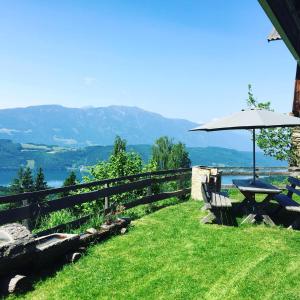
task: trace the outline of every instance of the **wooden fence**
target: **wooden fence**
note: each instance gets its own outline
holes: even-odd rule
[[[281,175],[288,176],[294,173],[295,172],[288,169],[290,168],[282,166],[281,167],[277,166],[279,167],[256,167],[256,173],[257,175],[266,176],[270,176]],[[252,175],[253,173],[253,168],[251,167],[232,167],[226,166],[228,167],[218,167],[219,171],[222,171],[222,175],[240,175],[245,176]]]
[[[114,195],[119,195],[123,193],[137,191],[147,189],[147,193],[136,199],[130,199],[130,201],[123,203],[119,203],[126,209],[140,205],[154,202],[172,197],[184,196],[190,193],[190,186],[185,188],[180,183],[190,179],[191,173],[191,168],[168,170],[144,173],[122,177],[102,180],[65,187],[44,190],[0,197],[0,205],[7,204],[15,207],[0,210],[0,225],[8,223],[23,221],[28,226],[39,218],[53,212],[72,207],[85,203],[98,200],[103,207],[103,214],[110,212],[116,207],[116,203],[110,203],[110,197]],[[88,215],[67,223],[39,232],[37,235],[42,235],[72,227],[78,227],[89,219],[92,215]],[[176,181],[179,183],[179,189],[174,191],[162,192],[153,195],[151,188],[154,184]],[[49,195],[52,199],[44,200]]]

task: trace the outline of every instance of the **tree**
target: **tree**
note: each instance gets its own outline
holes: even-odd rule
[[[171,152],[173,147],[173,140],[166,136],[163,136],[156,140],[152,148],[152,157],[151,159],[156,163],[158,170],[164,170],[169,168],[169,164]]]
[[[22,186],[22,181],[24,170],[22,167],[20,167],[17,174],[17,177],[13,179],[13,181],[11,185],[10,186],[10,190],[13,194],[17,194],[22,193],[24,192]]]
[[[114,143],[114,145],[112,155],[115,156],[119,154],[119,153],[123,151],[124,153],[126,150],[127,143],[126,140],[121,138],[120,136],[116,136]]]
[[[34,187],[36,191],[43,190],[47,189],[48,188],[47,181],[46,183],[45,178],[42,168],[39,168],[37,173],[36,176],[35,180]]]
[[[278,160],[284,160],[288,161],[290,165],[295,163],[296,159],[296,155],[295,150],[292,144],[292,129],[287,127],[285,128],[276,128],[260,129],[258,134],[256,136],[256,142],[258,146],[264,153],[266,155],[273,157]],[[252,91],[252,87],[249,83],[248,88],[248,95],[247,104],[249,108],[257,108],[264,109],[272,111],[270,102],[258,102],[255,98]]]
[[[63,187],[71,186],[76,184],[77,182],[76,173],[73,171],[72,170],[66,179],[65,179],[63,183]]]
[[[74,171],[71,171],[64,181],[62,187],[73,186],[71,185],[76,185],[77,181],[76,174]],[[70,192],[68,191],[61,193],[62,197],[65,197],[70,195]]]
[[[127,152],[126,145],[126,141],[117,136],[115,139],[113,150],[108,160],[106,161],[102,161],[91,167],[90,170],[91,177],[85,178],[85,181],[103,180],[104,179],[121,177],[141,173],[143,170],[143,166],[142,159],[140,155],[134,152]],[[112,202],[124,202],[130,199],[131,200],[136,198],[144,193],[143,191],[135,191],[131,192],[123,193],[121,195],[117,195],[110,197]],[[82,205],[87,209],[93,210],[99,206],[98,203],[95,203],[94,207],[90,204]]]
[[[14,179],[11,185],[10,190],[15,194],[26,192],[30,192],[34,191],[34,185],[31,168],[27,167],[24,169],[21,167],[20,166],[17,177]]]
[[[29,192],[34,191],[34,185],[32,173],[31,169],[28,167],[26,167],[23,173],[22,182],[22,187],[24,191],[25,192]]]
[[[140,155],[134,152],[127,152],[126,145],[126,140],[122,140],[118,135],[115,139],[114,145],[112,153],[107,161],[102,161],[97,164],[90,169],[91,174],[96,180],[100,180],[108,178],[112,178],[121,177],[129,175],[136,174],[141,172],[143,168],[142,160]]]
[[[185,168],[189,168],[191,164],[191,159],[190,161],[189,155],[184,144],[180,142],[178,143],[173,145],[171,152],[169,163],[169,167],[170,169]]]
[[[173,140],[166,136],[164,136],[156,140],[152,148],[152,154],[151,161],[153,161],[157,167],[158,170],[182,168],[190,167],[191,163],[190,158],[189,160],[189,155],[184,144],[180,142],[176,144],[173,143]]]

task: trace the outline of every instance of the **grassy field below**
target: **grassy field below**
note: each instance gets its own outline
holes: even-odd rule
[[[117,236],[103,243],[90,247],[86,256],[73,265],[68,265],[52,277],[40,282],[35,286],[35,290],[26,294],[22,297],[29,299],[300,299],[300,233],[279,228],[270,228],[263,225],[242,226],[234,228],[215,225],[201,225],[198,219],[206,213],[200,211],[201,202],[189,201],[162,209],[135,221],[127,234],[122,236]]]

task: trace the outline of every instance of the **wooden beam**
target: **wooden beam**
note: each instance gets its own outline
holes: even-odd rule
[[[57,199],[45,202],[40,203],[34,202],[27,206],[11,209],[0,211],[0,225],[12,222],[19,221],[26,219],[29,219],[35,216],[40,216],[56,211],[71,207],[102,198],[108,197],[110,196],[132,191],[142,189],[151,185],[155,183],[160,183],[173,181],[181,178],[187,176],[187,174],[177,174],[175,175],[157,178],[150,178],[137,181],[133,182],[105,188],[99,190],[78,194],[67,196]]]
[[[298,64],[297,65],[296,72],[295,83],[294,90],[294,94],[293,103],[292,112],[295,117],[299,117],[300,115],[300,68]]]
[[[62,193],[70,191],[74,191],[85,188],[89,188],[99,186],[103,186],[107,184],[120,182],[130,180],[137,179],[150,176],[158,176],[176,174],[182,174],[191,172],[191,168],[182,168],[178,169],[164,170],[152,172],[148,172],[132,175],[121,177],[96,181],[85,183],[59,188],[49,189],[40,191],[30,192],[7,196],[0,196],[0,203],[6,203],[19,202],[23,200],[31,199],[35,199],[39,197],[43,197],[54,194]]]
[[[123,205],[125,208],[126,209],[132,208],[142,204],[147,204],[170,198],[172,197],[176,197],[186,195],[190,193],[191,191],[191,189],[189,188],[171,192],[166,192],[149,196],[146,196],[142,198],[128,202]]]

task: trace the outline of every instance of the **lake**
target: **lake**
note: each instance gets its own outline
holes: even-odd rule
[[[46,181],[50,187],[61,187],[65,179],[69,174],[71,172],[67,171],[63,171],[59,170],[60,171],[49,171],[45,172]],[[0,186],[6,186],[10,185],[13,180],[17,175],[17,171],[0,171]],[[222,184],[232,184],[232,180],[237,178],[242,179],[248,178],[252,177],[248,175],[247,176],[239,175],[223,175],[222,178]],[[78,179],[78,180],[82,180],[82,176],[86,176],[88,174],[87,173],[76,171],[76,175]]]
[[[49,186],[52,187],[61,187],[65,179],[70,173],[70,171],[64,171],[60,170],[58,171],[46,171],[45,174],[46,180]],[[11,184],[14,178],[18,177],[17,176],[18,171],[10,171],[12,170],[6,171],[0,170],[0,186],[7,186]],[[81,174],[80,171],[75,171],[76,175],[79,181],[83,178],[81,177],[86,175],[86,173]]]

